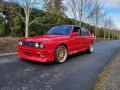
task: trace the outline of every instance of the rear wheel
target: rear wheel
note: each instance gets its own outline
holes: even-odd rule
[[[88,51],[88,53],[92,53],[94,49],[93,47],[94,47],[93,43],[92,42],[89,46]]]
[[[55,61],[58,63],[62,63],[66,61],[67,57],[67,49],[64,45],[60,45],[56,50],[55,53]]]

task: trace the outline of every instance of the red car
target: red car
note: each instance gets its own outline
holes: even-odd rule
[[[85,29],[78,26],[72,25],[61,25],[59,26],[55,26],[50,29],[47,33],[47,34],[40,36],[31,37],[27,38],[23,38],[19,40],[19,44],[17,46],[17,51],[18,49],[17,55],[21,58],[28,60],[30,60],[40,62],[49,62],[54,61],[58,63],[62,63],[66,61],[68,55],[69,55],[83,51],[88,51],[86,52],[92,53],[93,51],[93,46],[95,38],[93,34],[89,34],[91,33]]]

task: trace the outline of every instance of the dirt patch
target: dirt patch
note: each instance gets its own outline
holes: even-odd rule
[[[120,50],[119,53],[112,58],[111,62],[104,70],[100,76],[98,81],[95,87],[95,90],[120,90]]]
[[[4,53],[15,52],[16,50],[16,48],[15,48],[17,44],[18,38],[19,37],[15,38],[17,37],[13,37],[9,36],[10,37],[0,37],[0,53]]]

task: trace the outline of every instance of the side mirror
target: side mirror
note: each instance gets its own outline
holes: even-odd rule
[[[74,37],[79,35],[79,33],[77,32],[72,32],[71,35],[71,37]]]

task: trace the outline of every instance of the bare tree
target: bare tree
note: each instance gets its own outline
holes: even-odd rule
[[[104,21],[103,29],[104,27],[104,40],[108,37],[107,33],[108,35],[107,31],[109,28],[109,24],[108,26],[109,21],[108,18],[104,19],[103,23]]]
[[[30,15],[32,11],[32,10],[35,6],[36,5],[40,4],[42,1],[43,0],[21,0],[23,1],[17,0],[10,0],[10,2],[14,2],[21,6],[23,8],[25,16],[24,17],[21,13],[21,10],[19,10],[20,15],[22,19],[25,24],[25,37],[28,37],[29,35],[29,25],[34,22],[35,19],[36,21],[36,18],[32,20],[34,21],[32,21],[30,22],[29,18],[30,20]],[[20,8],[19,7],[19,9],[20,9]]]
[[[112,34],[112,38],[114,38],[114,36],[113,37],[114,33],[112,32],[112,29],[114,25],[114,21],[112,20],[111,16],[108,17],[104,20],[104,27],[105,29],[108,30],[108,33],[105,34],[105,35],[108,34],[107,37],[108,39],[110,39],[110,35]],[[107,32],[107,31],[106,32]],[[106,36],[105,37],[106,37]]]
[[[81,21],[82,23],[83,19],[87,19],[89,10],[91,10],[89,8],[91,7],[94,0],[67,0],[68,6],[68,14],[72,16],[70,17],[72,17],[76,20],[75,23],[80,25],[81,27]],[[79,20],[79,23],[77,23],[77,20]]]
[[[106,39],[107,35],[106,31],[107,29],[108,22],[107,17],[108,13],[104,12],[103,16],[102,14],[101,25],[102,29],[103,27],[103,31],[104,37],[103,35],[104,41]]]
[[[103,37],[105,41],[106,37],[106,32],[107,28],[106,27],[107,25],[107,21],[105,19],[104,23],[104,27],[103,25],[104,31],[104,37]]]
[[[111,16],[109,16],[108,21],[108,31],[109,29],[108,34],[108,39],[110,39],[111,32],[113,25],[113,21]]]
[[[73,19],[74,17],[74,22],[77,26],[77,9],[76,4],[77,6],[76,0],[68,0],[66,1],[68,6],[67,9],[68,7],[68,13]]]
[[[91,9],[91,12],[89,14],[89,20],[90,18],[92,22],[95,26],[95,32],[94,33],[96,37],[97,31],[97,29],[99,25],[100,25],[104,15],[103,14],[102,9],[103,3],[101,3],[101,2],[96,0],[95,2],[94,0],[94,3]]]
[[[87,18],[89,14],[88,12],[90,11],[90,7],[91,8],[94,1],[95,0],[76,0],[77,6],[78,16],[80,23],[79,24],[81,27],[81,21],[82,23],[83,19],[87,19]]]

